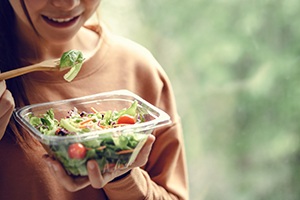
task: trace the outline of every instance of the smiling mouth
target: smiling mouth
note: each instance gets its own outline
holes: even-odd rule
[[[76,22],[79,17],[79,16],[67,18],[54,18],[42,15],[43,18],[46,22],[48,24],[55,27],[67,27],[72,25]]]

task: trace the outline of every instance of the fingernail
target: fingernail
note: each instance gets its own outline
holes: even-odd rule
[[[54,171],[58,171],[58,167],[56,165],[52,165],[52,167]]]
[[[52,162],[46,161],[46,165],[47,163],[48,167],[51,167],[52,166],[51,163]]]
[[[95,167],[95,165],[93,163],[89,162],[88,165],[89,168],[93,170]]]

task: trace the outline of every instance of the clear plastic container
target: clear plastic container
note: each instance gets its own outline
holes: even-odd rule
[[[160,109],[154,106],[132,92],[125,90],[118,90],[83,97],[45,103],[35,104],[15,109],[14,116],[17,122],[21,124],[32,136],[39,140],[49,154],[59,160],[69,174],[83,176],[87,175],[86,162],[91,159],[95,159],[97,161],[102,173],[113,171],[113,170],[127,168],[135,159],[146,140],[148,134],[151,134],[154,129],[171,123],[170,116]],[[145,122],[114,128],[93,131],[87,133],[69,136],[44,135],[29,123],[29,115],[38,116],[45,113],[48,109],[53,109],[56,119],[64,118],[68,113],[71,110],[75,107],[79,110],[84,111],[90,110],[92,107],[98,111],[119,110],[129,107],[136,100],[138,104],[138,112],[144,116]],[[84,144],[86,150],[86,154],[84,158],[80,159],[76,158],[70,158],[68,152],[70,145],[76,143]],[[131,150],[120,153],[115,150],[119,140],[130,142],[130,146]],[[101,143],[106,140],[105,148]]]

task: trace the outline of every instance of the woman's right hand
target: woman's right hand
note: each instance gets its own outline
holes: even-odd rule
[[[5,132],[7,126],[9,122],[15,106],[14,100],[9,90],[8,91],[6,85],[5,81],[0,81],[0,141],[3,136]]]

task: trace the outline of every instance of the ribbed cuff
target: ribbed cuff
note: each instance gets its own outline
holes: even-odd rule
[[[109,183],[103,188],[105,192],[109,199],[120,199],[125,200],[140,199],[144,199],[148,192],[147,181],[142,169],[138,168],[135,168],[131,170],[130,174],[129,174],[121,179],[114,181]]]
[[[110,182],[114,182],[122,179],[128,176],[129,174],[130,176],[131,170],[129,170],[129,171],[117,177]]]

